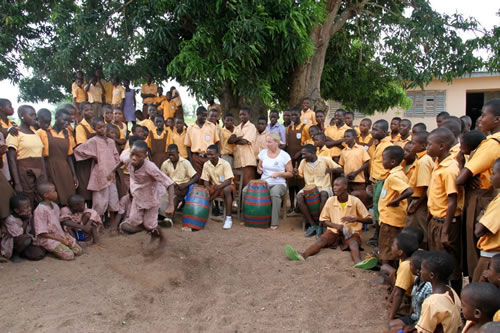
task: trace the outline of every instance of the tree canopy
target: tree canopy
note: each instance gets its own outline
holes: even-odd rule
[[[436,13],[426,0],[302,0],[126,0],[24,1],[2,2],[0,14],[0,78],[19,84],[22,100],[32,102],[46,99],[54,103],[68,94],[76,69],[88,74],[101,67],[107,75],[130,79],[135,83],[141,83],[146,72],[152,72],[156,80],[175,79],[202,99],[217,96],[226,110],[245,104],[283,107],[296,105],[298,100],[309,95],[339,101],[351,109],[369,113],[395,106],[409,106],[403,89],[422,85],[435,78],[447,80],[478,70],[499,71],[500,27],[486,32],[474,19],[467,19],[458,14],[450,16]],[[465,41],[460,38],[459,31],[474,30],[479,37]],[[490,50],[489,59],[478,58],[473,52],[481,48]]]

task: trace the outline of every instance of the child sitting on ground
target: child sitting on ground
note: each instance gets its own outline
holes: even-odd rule
[[[285,253],[290,260],[301,261],[320,252],[321,249],[326,247],[335,248],[340,245],[342,251],[350,249],[352,260],[357,264],[361,262],[360,254],[361,246],[361,240],[360,235],[363,224],[368,224],[372,223],[372,219],[369,215],[367,209],[359,199],[348,194],[348,180],[342,176],[334,180],[333,188],[334,192],[334,196],[328,199],[320,215],[320,222],[327,226],[327,230],[322,234],[316,242],[300,254],[289,245],[286,246]]]
[[[495,314],[500,308],[500,289],[490,283],[482,282],[475,282],[465,286],[462,290],[461,294],[462,310],[464,316],[467,321],[461,333],[466,333],[478,332],[481,326],[488,322],[492,321]]]
[[[98,213],[94,210],[85,207],[85,202],[83,197],[79,195],[72,195],[68,200],[68,207],[62,207],[60,214],[60,220],[65,231],[71,233],[79,242],[92,243],[96,244],[99,240],[98,236],[99,230],[103,227],[101,219]]]
[[[12,214],[5,219],[0,230],[0,262],[6,262],[15,254],[26,258],[30,260],[41,260],[45,255],[45,250],[41,247],[37,245],[33,232],[31,204],[29,198],[22,195],[16,195],[10,198],[10,207]]]
[[[64,260],[73,260],[75,256],[79,256],[83,254],[83,250],[77,243],[75,239],[68,233],[63,231],[59,220],[60,212],[59,206],[53,202],[57,199],[57,193],[53,184],[49,183],[41,183],[38,187],[38,193],[43,199],[34,211],[34,228],[38,244],[58,258]]]
[[[399,261],[399,266],[397,270],[395,282],[391,294],[388,299],[388,303],[391,304],[391,309],[389,313],[389,320],[392,320],[396,315],[398,311],[405,315],[409,314],[408,311],[407,305],[410,305],[410,298],[415,277],[412,272],[410,266],[410,259],[412,255],[418,248],[418,241],[414,236],[408,233],[401,232],[396,237],[393,242],[391,249],[393,254]]]
[[[432,292],[432,285],[428,282],[423,281],[420,276],[421,268],[421,264],[427,252],[422,250],[417,250],[412,254],[410,261],[410,269],[412,274],[416,277],[413,284],[411,295],[411,308],[410,315],[401,317],[401,318],[390,321],[389,326],[390,330],[398,330],[402,329],[406,326],[413,326],[417,323],[420,315],[423,302]]]
[[[446,333],[451,332],[455,333],[461,325],[461,319],[460,315],[461,309],[461,303],[459,298],[455,291],[447,284],[454,269],[454,259],[447,253],[443,251],[429,251],[425,257],[421,266],[421,277],[423,281],[432,283],[432,294],[423,301],[420,317],[415,327],[418,333],[436,332],[438,331]],[[408,327],[406,331],[412,331],[413,327]]]

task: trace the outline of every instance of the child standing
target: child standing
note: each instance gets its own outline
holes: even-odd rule
[[[68,233],[63,231],[59,220],[60,212],[59,206],[53,202],[57,199],[57,193],[53,184],[49,183],[43,183],[38,186],[39,194],[43,199],[34,211],[34,225],[35,233],[38,244],[58,258],[64,260],[73,260],[77,256],[82,255],[83,251],[74,238]]]
[[[136,111],[136,107],[135,90],[130,88],[130,80],[126,79],[124,79],[125,98],[124,100],[123,107],[123,111],[126,123],[131,122],[135,125],[136,119],[135,113]]]
[[[359,135],[357,139],[357,143],[361,145],[368,151],[371,146],[373,145],[374,141],[371,134],[370,135],[370,130],[372,125],[372,121],[368,118],[366,118],[361,121],[359,128]]]
[[[45,250],[38,245],[35,239],[33,229],[32,211],[30,201],[26,196],[20,195],[14,195],[10,200],[10,207],[13,213],[6,218],[1,227],[0,232],[0,262],[6,262],[15,253],[30,260],[41,260],[45,255]]]
[[[460,231],[461,225],[459,217],[455,217],[457,209],[458,195],[459,190],[456,184],[456,179],[459,173],[458,161],[450,154],[450,149],[455,142],[455,138],[452,132],[446,128],[439,128],[432,131],[428,138],[427,153],[433,158],[437,159],[432,175],[428,191],[428,207],[430,218],[428,226],[428,245],[430,250],[444,250],[450,254],[455,260],[455,270],[451,277],[451,282],[455,291],[460,291],[462,283],[461,278],[461,272],[458,265],[460,261]]]
[[[410,133],[411,132],[412,124],[410,120],[406,119],[402,119],[400,122],[399,129],[399,135],[398,140],[394,142],[394,144],[400,146],[402,149],[408,143],[412,140]]]
[[[326,157],[331,159],[332,158],[330,149],[327,148],[325,144],[326,140],[326,135],[323,133],[318,133],[313,136],[314,147],[315,146],[317,150],[316,155],[319,157]]]
[[[126,152],[122,153],[120,161],[108,175],[108,179],[113,179],[114,172],[124,164],[130,173],[130,192],[132,199],[129,216],[120,224],[119,228],[122,232],[131,233],[136,233],[142,231],[151,232],[152,237],[158,237],[160,241],[160,245],[164,246],[164,237],[158,225],[158,212],[160,205],[160,199],[165,192],[165,188],[168,188],[169,197],[173,199],[173,193],[172,180],[157,168],[153,162],[146,160],[148,149],[147,144],[140,140],[133,143],[130,153]],[[170,216],[173,212],[173,200],[171,200],[168,208],[166,214]]]
[[[91,106],[88,102],[84,102],[80,105],[80,109],[83,115],[83,120],[76,126],[75,131],[75,141],[77,146],[85,142],[96,135],[91,125],[93,120],[93,110]],[[92,164],[92,160],[84,160],[82,161],[77,161],[75,167],[79,185],[77,189],[78,194],[82,195],[89,203],[92,199],[92,193],[87,190]]]
[[[79,195],[72,195],[68,201],[68,207],[63,207],[60,212],[60,219],[65,231],[71,233],[78,241],[85,242],[91,242],[95,244],[98,243],[98,233],[103,225],[99,214],[93,209],[86,208],[84,199]]]
[[[461,320],[460,316],[461,308],[461,303],[457,294],[452,288],[447,285],[448,280],[454,269],[453,258],[445,252],[439,251],[429,251],[421,264],[421,277],[423,281],[432,283],[432,294],[423,301],[420,317],[415,327],[418,333],[434,332],[438,329],[445,333],[455,333],[461,325]]]
[[[328,199],[320,215],[320,221],[327,226],[327,230],[322,234],[316,242],[300,254],[289,245],[286,246],[285,253],[290,260],[301,261],[320,252],[321,249],[326,247],[335,248],[340,245],[341,250],[350,250],[352,259],[356,264],[361,262],[360,254],[361,240],[360,236],[362,225],[372,223],[372,220],[368,213],[367,209],[359,199],[348,194],[348,181],[345,177],[340,177],[335,179],[333,187],[335,196]]]
[[[404,153],[403,149],[398,146],[390,146],[385,149],[383,153],[383,167],[389,171],[389,174],[385,180],[381,192],[378,207],[380,214],[380,231],[378,243],[380,253],[379,258],[386,264],[393,264],[396,257],[391,250],[392,245],[397,234],[399,234],[405,225],[407,205],[407,200],[414,192],[408,184],[408,180],[400,165],[403,159]]]
[[[463,330],[462,333],[470,332],[468,333],[476,332],[486,323],[492,321],[495,314],[500,308],[500,289],[492,284],[484,282],[474,282],[464,287],[461,293],[462,311],[464,316],[467,321]]]
[[[107,137],[106,132],[106,126],[102,118],[98,118],[93,121],[93,126],[97,135],[75,148],[75,157],[77,161],[91,159],[94,161],[92,167],[87,189],[92,192],[92,207],[102,218],[109,208],[112,221],[113,216],[119,209],[119,199],[116,184],[114,178],[110,181],[107,176],[113,168],[119,161],[119,155],[116,148],[115,142]]]
[[[146,141],[151,152],[151,159],[154,164],[159,168],[168,157],[167,151],[167,147],[172,143],[172,138],[171,136],[165,127],[163,116],[157,114],[154,118],[154,122],[156,127],[154,131],[150,131]]]
[[[474,233],[479,240],[477,243],[477,247],[480,252],[480,257],[473,274],[473,281],[478,281],[490,263],[492,256],[500,252],[500,224],[498,218],[500,211],[500,192],[490,203],[483,215],[476,223]],[[495,161],[493,168],[493,172],[490,178],[490,182],[495,189],[500,188],[500,158]]]

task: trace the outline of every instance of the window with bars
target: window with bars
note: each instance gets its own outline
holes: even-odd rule
[[[441,112],[446,110],[446,91],[408,91],[406,96],[412,100],[412,105],[410,109],[404,111],[404,117],[416,117],[420,118],[429,117],[434,117]]]

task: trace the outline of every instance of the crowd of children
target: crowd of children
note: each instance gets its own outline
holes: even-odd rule
[[[380,269],[382,282],[389,284],[389,330],[434,332],[438,326],[444,332],[456,332],[461,325],[460,308],[467,321],[463,332],[473,332],[492,319],[499,307],[500,263],[500,224],[494,215],[500,213],[500,198],[496,190],[500,185],[500,100],[487,101],[473,131],[469,118],[460,119],[443,112],[436,117],[437,128],[429,133],[423,123],[413,125],[409,119],[376,120],[364,119],[355,127],[354,113],[336,110],[329,126],[325,124],[325,112],[311,110],[310,100],[305,99],[302,107],[283,111],[283,124],[278,123],[279,113],[273,110],[254,125],[249,118],[251,109],[241,108],[237,127],[233,114],[222,114],[222,108],[213,102],[196,110],[196,122],[189,127],[183,122],[181,98],[174,86],[164,97],[149,73],[141,90],[144,110],[135,112],[135,92],[116,78],[108,83],[100,70],[85,83],[80,71],[72,88],[74,104],[62,105],[53,116],[47,109],[36,111],[30,106],[22,104],[17,111],[20,124],[12,122],[13,109],[9,100],[0,98],[0,223],[0,261],[21,257],[39,261],[48,252],[61,259],[70,260],[82,254],[82,245],[98,242],[104,226],[112,232],[133,233],[145,231],[164,244],[164,236],[158,225],[159,214],[172,219],[194,183],[206,186],[211,200],[222,197],[226,210],[223,229],[231,229],[233,204],[238,197],[236,182],[242,182],[242,188],[259,173],[269,184],[274,205],[279,206],[287,188],[291,205],[288,215],[300,213],[304,216],[306,238],[316,236],[317,241],[301,253],[287,245],[285,254],[292,260],[304,260],[326,247],[349,250],[356,268]],[[361,234],[369,223],[375,226],[374,236],[367,242],[376,250],[363,259]],[[315,189],[319,194],[319,212],[311,213],[306,194]],[[279,217],[273,208],[273,230],[278,228]],[[212,204],[213,214],[218,215],[218,205]],[[472,282],[461,288],[465,276]],[[275,202],[273,188],[279,188]]]

